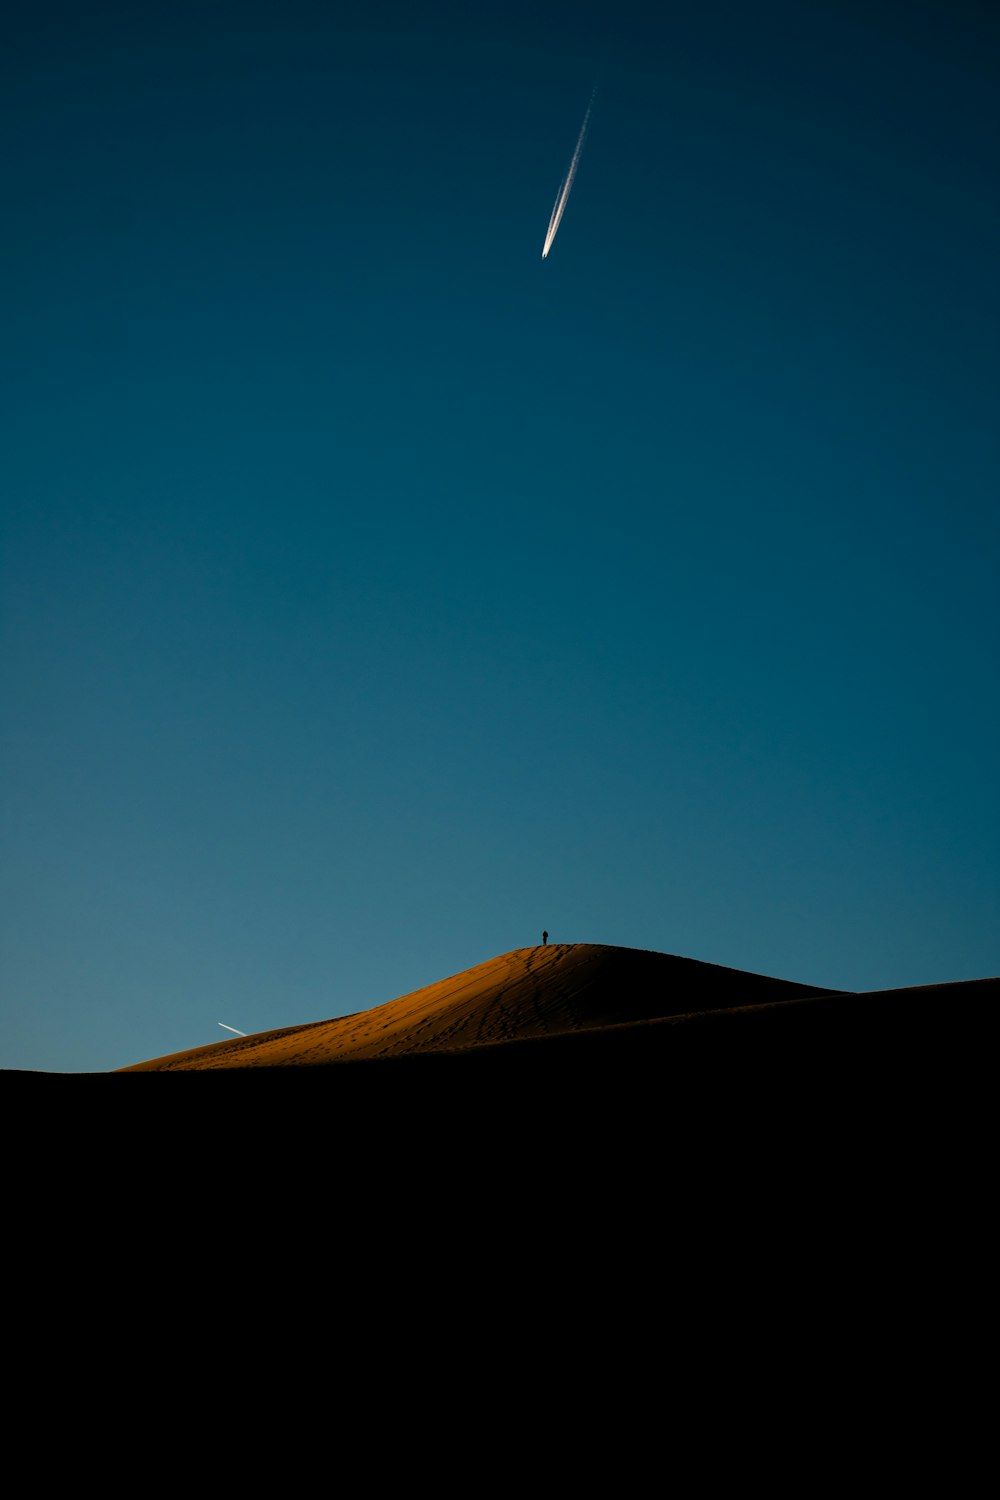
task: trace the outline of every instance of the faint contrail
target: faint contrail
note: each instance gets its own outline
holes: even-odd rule
[[[233,1032],[237,1035],[242,1036],[246,1036],[247,1034],[232,1027],[220,1022],[221,1023],[216,1023],[223,1029]]]
[[[542,252],[542,259],[546,258],[556,235],[569,197],[578,165],[596,91],[595,84],[586,112],[569,168],[558,193],[551,216]]]

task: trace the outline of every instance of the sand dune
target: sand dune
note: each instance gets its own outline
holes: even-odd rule
[[[120,1069],[124,1072],[270,1068],[313,1068],[350,1061],[385,1059],[417,1055],[464,1054],[509,1043],[520,1043],[652,1024],[672,1018],[770,1003],[781,1004],[829,993],[815,987],[654,952],[586,944],[557,944],[515,950],[383,1005],[345,1017],[232,1039]]]

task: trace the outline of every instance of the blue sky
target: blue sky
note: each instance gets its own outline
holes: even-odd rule
[[[1,1067],[98,1071],[222,1038],[219,1020],[250,1032],[364,1009],[540,937],[651,948],[817,984],[868,989],[998,973],[998,659],[1000,15],[974,2],[549,5],[154,4],[14,6],[0,65],[3,446],[0,461]],[[599,86],[578,176],[550,258],[540,246],[596,78]]]

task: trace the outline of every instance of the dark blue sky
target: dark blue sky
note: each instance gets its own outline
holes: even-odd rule
[[[540,936],[652,948],[817,984],[866,989],[998,973],[998,730],[1000,12],[973,2],[531,5],[14,5],[0,60],[2,504],[0,682],[3,745],[0,1066],[100,1070],[221,1038],[218,1020],[252,1032],[369,1007]],[[541,243],[596,78],[600,83],[575,189],[548,261]]]

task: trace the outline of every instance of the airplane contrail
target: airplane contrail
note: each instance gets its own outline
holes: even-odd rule
[[[217,1023],[221,1028],[230,1031],[239,1036],[246,1036],[247,1034],[232,1027],[220,1022],[221,1023]]]
[[[559,190],[552,212],[543,248],[541,253],[543,260],[547,257],[559,227],[570,193],[579,162],[593,104],[597,89],[595,84],[586,112],[569,168]]]

